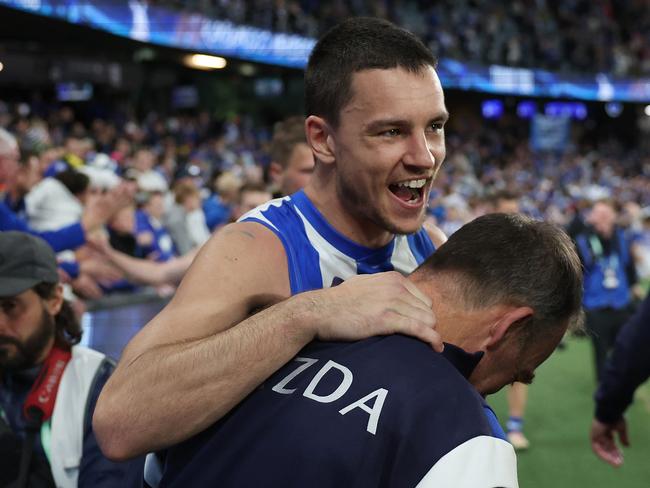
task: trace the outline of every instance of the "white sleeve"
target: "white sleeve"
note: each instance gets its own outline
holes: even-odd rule
[[[489,436],[480,436],[471,439],[458,446],[438,460],[430,469],[415,488],[518,488],[516,458],[513,447],[504,440]]]

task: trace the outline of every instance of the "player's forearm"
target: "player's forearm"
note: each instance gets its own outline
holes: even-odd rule
[[[219,419],[276,370],[292,358],[315,335],[311,326],[311,309],[308,297],[298,296],[276,305],[223,332],[201,339],[155,347],[134,358],[125,357],[107,384],[99,400],[94,418],[94,428],[103,451],[109,458],[121,460],[178,443],[203,430]]]

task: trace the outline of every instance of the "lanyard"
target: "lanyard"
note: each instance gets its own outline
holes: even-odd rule
[[[23,413],[28,421],[34,420],[40,426],[41,423],[48,420],[52,415],[59,386],[63,373],[67,364],[71,358],[71,351],[54,346],[51,350],[43,365],[40,372],[29,393],[23,407]]]
[[[603,246],[600,238],[595,235],[591,235],[589,238],[589,243],[592,251],[597,261],[602,261],[606,268],[616,270],[619,266],[619,259],[617,254],[612,250],[607,258],[605,259]]]
[[[589,238],[590,248],[591,246],[592,251],[597,259],[599,259],[603,256],[604,252],[604,250],[601,242],[599,238],[595,235],[591,235]]]

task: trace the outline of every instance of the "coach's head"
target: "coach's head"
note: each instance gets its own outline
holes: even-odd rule
[[[531,383],[535,369],[552,353],[568,327],[577,327],[581,321],[582,269],[572,241],[564,232],[555,226],[519,215],[491,214],[479,218],[461,228],[423,264],[413,274],[411,279],[431,297],[437,318],[437,329],[445,340],[468,351],[483,351],[484,355],[469,379],[481,394],[494,393],[504,386],[515,381]]]
[[[46,242],[39,238],[22,232],[0,232],[0,372],[29,368],[39,364],[46,358],[54,345],[66,349],[79,342],[81,335],[81,329],[69,303],[64,300],[62,286],[59,282],[56,257],[53,251]]]

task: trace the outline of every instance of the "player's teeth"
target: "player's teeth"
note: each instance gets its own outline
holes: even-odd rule
[[[396,186],[411,188],[416,189],[421,188],[425,185],[426,181],[426,179],[419,179],[417,180],[411,180],[403,182],[399,182]]]

